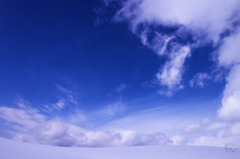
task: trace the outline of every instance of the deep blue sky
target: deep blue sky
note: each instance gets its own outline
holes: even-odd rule
[[[35,104],[57,102],[57,93],[56,84],[60,85],[77,93],[76,97],[85,109],[98,106],[115,100],[120,96],[125,100],[132,100],[136,98],[141,98],[154,94],[159,87],[147,88],[141,87],[141,83],[154,81],[154,76],[166,58],[159,57],[150,50],[142,45],[139,39],[130,32],[126,24],[118,24],[111,22],[112,15],[106,13],[102,23],[95,25],[99,16],[95,11],[100,9],[104,4],[100,1],[72,1],[68,2],[64,1],[36,1],[32,2],[28,1],[7,1],[1,3],[1,27],[0,31],[1,37],[0,71],[1,75],[0,83],[1,91],[1,105],[9,104],[17,98],[23,98]],[[208,71],[209,50],[212,48],[199,48],[186,65],[187,72],[184,76],[185,85],[188,87],[188,81],[194,73]],[[114,91],[122,84],[126,85],[127,89],[119,95]],[[159,95],[158,98],[166,98]]]
[[[29,99],[32,102],[38,102],[45,101],[54,102],[55,90],[55,84],[59,84],[74,90],[80,93],[79,95],[86,104],[91,104],[96,101],[101,102],[106,100],[108,94],[113,93],[118,86],[123,83],[128,85],[134,89],[138,88],[139,85],[146,80],[151,80],[151,77],[158,68],[160,59],[148,50],[143,48],[136,37],[127,31],[127,27],[123,25],[121,26],[108,22],[102,25],[93,25],[97,19],[94,9],[101,6],[99,2],[79,2],[75,1],[67,2],[45,2],[41,1],[32,3],[28,2],[9,1],[1,5],[1,37],[1,94],[3,105],[6,99],[23,98]]]

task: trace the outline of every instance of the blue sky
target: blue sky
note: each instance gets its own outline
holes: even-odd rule
[[[140,145],[169,144],[182,144],[223,146],[227,143],[236,147],[240,140],[240,108],[238,104],[240,102],[239,65],[240,60],[239,47],[240,34],[239,29],[240,12],[239,7],[240,0],[222,1],[189,1],[185,0],[175,1],[136,0],[124,1],[107,0],[79,1],[11,1],[1,2],[0,9],[0,76],[0,136],[22,141],[63,146],[117,146]]]

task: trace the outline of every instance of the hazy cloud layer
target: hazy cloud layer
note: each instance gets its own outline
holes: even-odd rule
[[[204,122],[192,124],[187,125],[184,130],[187,135],[187,136],[183,135],[173,139],[174,142],[179,143],[183,143],[189,145],[193,145],[212,146],[223,147],[226,145],[233,148],[238,148],[240,145],[240,127],[239,122],[231,123],[233,122],[225,122],[217,120],[210,122]]]
[[[44,144],[60,146],[85,146],[89,147],[110,146],[128,146],[151,145],[166,144],[170,144],[173,142],[163,134],[159,133],[147,134],[139,133],[136,131],[130,130],[106,131],[98,131],[88,130],[83,128],[76,125],[65,123],[60,120],[56,118],[49,119],[38,110],[29,106],[25,108],[22,106],[18,108],[11,108],[3,106],[0,109],[0,118],[8,122],[10,127],[11,127],[15,130],[10,132],[14,140],[29,142]],[[109,106],[107,110],[103,110],[102,114],[113,115],[115,112],[118,106]]]
[[[83,114],[74,114],[78,122],[74,122],[73,120],[67,120],[68,122],[61,120],[56,116],[51,118],[46,116],[41,111],[31,107],[28,101],[29,106],[22,105],[16,108],[12,108],[4,106],[0,106],[0,119],[6,120],[7,126],[11,127],[12,131],[5,131],[11,134],[14,140],[51,145],[62,146],[76,147],[80,146],[91,147],[118,146],[128,146],[151,145],[157,145],[161,144],[174,145],[185,144],[196,145],[223,146],[227,144],[230,146],[240,146],[240,126],[239,122],[231,123],[233,122],[224,122],[216,120],[214,121],[204,119],[204,122],[189,124],[184,127],[184,123],[177,123],[181,125],[174,126],[173,122],[180,120],[169,117],[169,119],[159,118],[159,112],[155,109],[146,110],[132,116],[134,121],[130,121],[131,115],[119,120],[121,120],[126,125],[122,127],[115,123],[116,128],[111,126],[107,126],[108,129],[97,130],[84,128],[74,123],[80,123],[78,119]],[[127,128],[128,122],[134,122],[135,125],[141,126],[145,129],[148,129],[152,126],[159,127],[158,130],[166,130],[170,127],[179,127],[175,128],[183,131],[170,130],[175,132],[168,137],[162,133],[150,133],[155,131],[150,130],[140,131],[128,129],[124,129],[123,127]],[[85,117],[84,121],[89,120],[95,116],[98,118],[108,118],[113,116],[112,111],[115,113],[120,111],[110,110],[107,109],[116,109],[113,107],[122,107],[118,105],[122,102],[116,104],[116,106],[108,106],[114,108],[108,108],[104,109],[98,114],[83,115]]]

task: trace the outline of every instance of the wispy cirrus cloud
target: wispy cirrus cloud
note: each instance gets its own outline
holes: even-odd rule
[[[77,98],[77,94],[73,91],[64,87],[61,86],[57,84],[55,84],[56,87],[58,91],[57,96],[57,101],[54,103],[43,104],[42,106],[44,106],[46,112],[50,112],[59,111],[68,108],[72,107],[74,110],[78,103]],[[21,105],[26,104],[27,104],[20,101],[18,101],[18,104],[24,103]]]
[[[57,86],[58,91],[62,93],[63,97],[60,98],[63,98],[67,101],[72,104],[77,105],[78,103],[75,96],[76,96],[74,92],[74,91],[71,90],[63,87],[57,84],[56,83],[56,88]],[[59,101],[64,101],[62,100],[61,100]]]
[[[119,93],[123,91],[123,90],[127,88],[128,87],[124,84],[122,84],[118,86],[116,90],[117,93]]]
[[[198,73],[189,81],[189,85],[192,87],[197,86],[203,88],[205,84],[206,81],[211,79],[211,77],[206,73]]]
[[[53,107],[59,110],[64,109],[65,105],[66,105],[64,100],[62,99],[60,100],[56,103],[52,105]]]
[[[20,104],[19,108],[14,108],[3,106],[0,107],[0,118],[3,119],[8,122],[12,123],[12,126],[18,129],[20,129],[24,131],[26,130],[30,130],[38,125],[38,123],[40,123],[44,122],[47,118],[48,117],[44,115],[39,113],[39,110],[36,109],[31,107],[32,106],[23,107]],[[28,103],[29,105],[29,102]]]
[[[224,122],[214,122],[210,124],[205,130],[206,131],[213,131],[221,129],[226,128],[227,124]]]
[[[14,102],[21,108],[24,108],[25,109],[30,106],[30,102],[26,101],[22,99],[18,99],[17,101]]]
[[[120,100],[116,102],[108,105],[100,109],[95,111],[95,112],[90,113],[90,117],[91,115],[100,117],[105,118],[110,118],[115,117],[115,116],[120,114],[124,112],[125,112],[126,108],[124,104],[123,104],[121,100]]]
[[[180,47],[182,48],[177,48],[177,51],[170,54],[169,56],[170,60],[164,64],[160,71],[156,76],[160,83],[160,85],[167,86],[168,90],[169,91],[159,91],[161,95],[162,94],[166,94],[167,96],[171,96],[175,90],[181,89],[184,87],[181,85],[182,75],[184,70],[183,67],[184,62],[186,58],[190,56],[190,51],[188,47]],[[175,48],[174,50],[176,50]]]

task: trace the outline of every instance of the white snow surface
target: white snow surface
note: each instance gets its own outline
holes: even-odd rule
[[[4,138],[0,138],[0,158],[3,159],[240,159],[240,150],[233,152],[226,152],[225,148],[214,147],[194,146],[172,146],[168,145],[154,146],[146,146],[124,147],[104,147],[98,148],[76,147],[58,147],[45,145],[41,145],[10,140]]]

